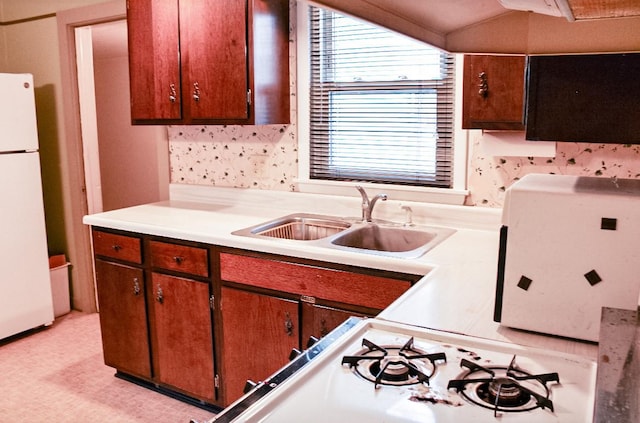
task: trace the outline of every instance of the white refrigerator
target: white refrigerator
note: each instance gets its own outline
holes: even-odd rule
[[[38,142],[33,77],[29,74],[0,74],[0,91],[2,95],[0,102],[0,339],[37,327],[50,324],[54,319],[53,305],[49,271]]]

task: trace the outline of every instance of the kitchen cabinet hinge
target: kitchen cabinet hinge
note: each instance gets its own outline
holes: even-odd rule
[[[210,308],[213,310],[215,310],[215,307],[214,302],[215,298],[213,294],[210,297],[209,304],[210,302]]]
[[[249,106],[250,106],[252,102],[251,100],[251,96],[252,92],[250,88],[247,92],[247,102]]]
[[[219,376],[217,373],[214,378],[214,384],[215,388],[219,388]]]

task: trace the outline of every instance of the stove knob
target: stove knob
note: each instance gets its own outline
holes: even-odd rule
[[[319,342],[319,339],[314,336],[310,336],[308,341],[307,342],[307,348],[308,348],[312,347],[315,343]]]
[[[289,361],[291,361],[293,360],[302,354],[302,351],[299,350],[295,348],[293,348],[289,356]]]
[[[243,392],[245,394],[249,392],[253,389],[258,385],[258,383],[251,380],[247,380],[244,387]]]

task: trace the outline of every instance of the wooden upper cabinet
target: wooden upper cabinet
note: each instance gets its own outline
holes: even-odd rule
[[[131,114],[133,123],[155,120],[182,120],[182,108],[178,16],[178,1],[137,0],[127,2],[127,14],[131,103]]]
[[[183,89],[187,114],[193,119],[247,119],[249,115],[247,95],[249,87],[247,72],[246,39],[246,29],[247,25],[245,1],[237,0],[180,0],[180,31]]]
[[[525,56],[504,56],[464,55],[463,93],[463,116],[462,129],[524,130],[525,61]]]
[[[287,0],[138,0],[128,2],[127,15],[129,40],[132,122],[142,124],[273,124],[290,122],[289,101],[289,8]]]

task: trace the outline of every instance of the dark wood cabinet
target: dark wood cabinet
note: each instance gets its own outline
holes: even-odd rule
[[[327,267],[315,262],[302,262],[290,261],[263,254],[245,254],[221,252],[219,256],[220,281],[222,285],[220,299],[220,310],[223,345],[221,355],[224,359],[221,377],[223,403],[227,405],[240,397],[247,380],[262,380],[287,363],[292,349],[305,349],[311,336],[321,338],[351,316],[374,316],[411,287],[417,276],[405,275],[406,280],[357,272],[357,267],[349,271]]]
[[[133,123],[220,124],[265,124],[290,123],[289,102],[289,5],[287,0],[140,0],[127,2],[127,20],[129,35],[129,49],[131,104],[131,115]]]
[[[351,316],[374,316],[409,289],[422,276],[375,270],[220,247],[104,228],[92,228],[96,277],[105,363],[124,375],[151,384],[154,388],[171,394],[178,393],[202,404],[225,406],[241,397],[247,380],[263,380],[288,363],[292,349],[304,350],[311,337],[321,338]]]
[[[198,398],[211,402],[215,402],[215,384],[213,343],[210,313],[211,313],[210,303],[209,284],[193,280],[153,272],[151,278],[154,294],[154,300],[152,309],[154,341],[156,349],[157,379],[160,383],[170,385]]]
[[[100,319],[104,361],[107,365],[139,377],[152,378],[146,308],[145,285],[144,273],[142,269],[123,264],[113,263],[96,258],[95,266],[98,300],[100,308]]]
[[[180,393],[203,402],[215,404],[216,399],[214,350],[212,320],[212,299],[208,247],[156,239],[148,236],[93,229],[97,289],[105,364],[115,368],[118,372],[150,382],[163,389]]]
[[[301,334],[302,348],[306,347],[305,343],[312,337],[319,339],[327,335],[332,330],[352,316],[367,317],[371,316],[366,313],[360,313],[332,307],[319,305],[302,301],[301,304]]]
[[[242,396],[246,381],[250,379],[255,381],[263,380],[287,363],[291,350],[300,346],[299,310],[297,301],[224,286],[221,289],[221,299],[220,308],[221,312],[223,341],[221,348],[222,365],[221,374],[224,390],[225,406]]]
[[[506,56],[464,55],[463,91],[463,114],[462,129],[520,130],[524,130],[524,112],[525,72],[526,56]]]

